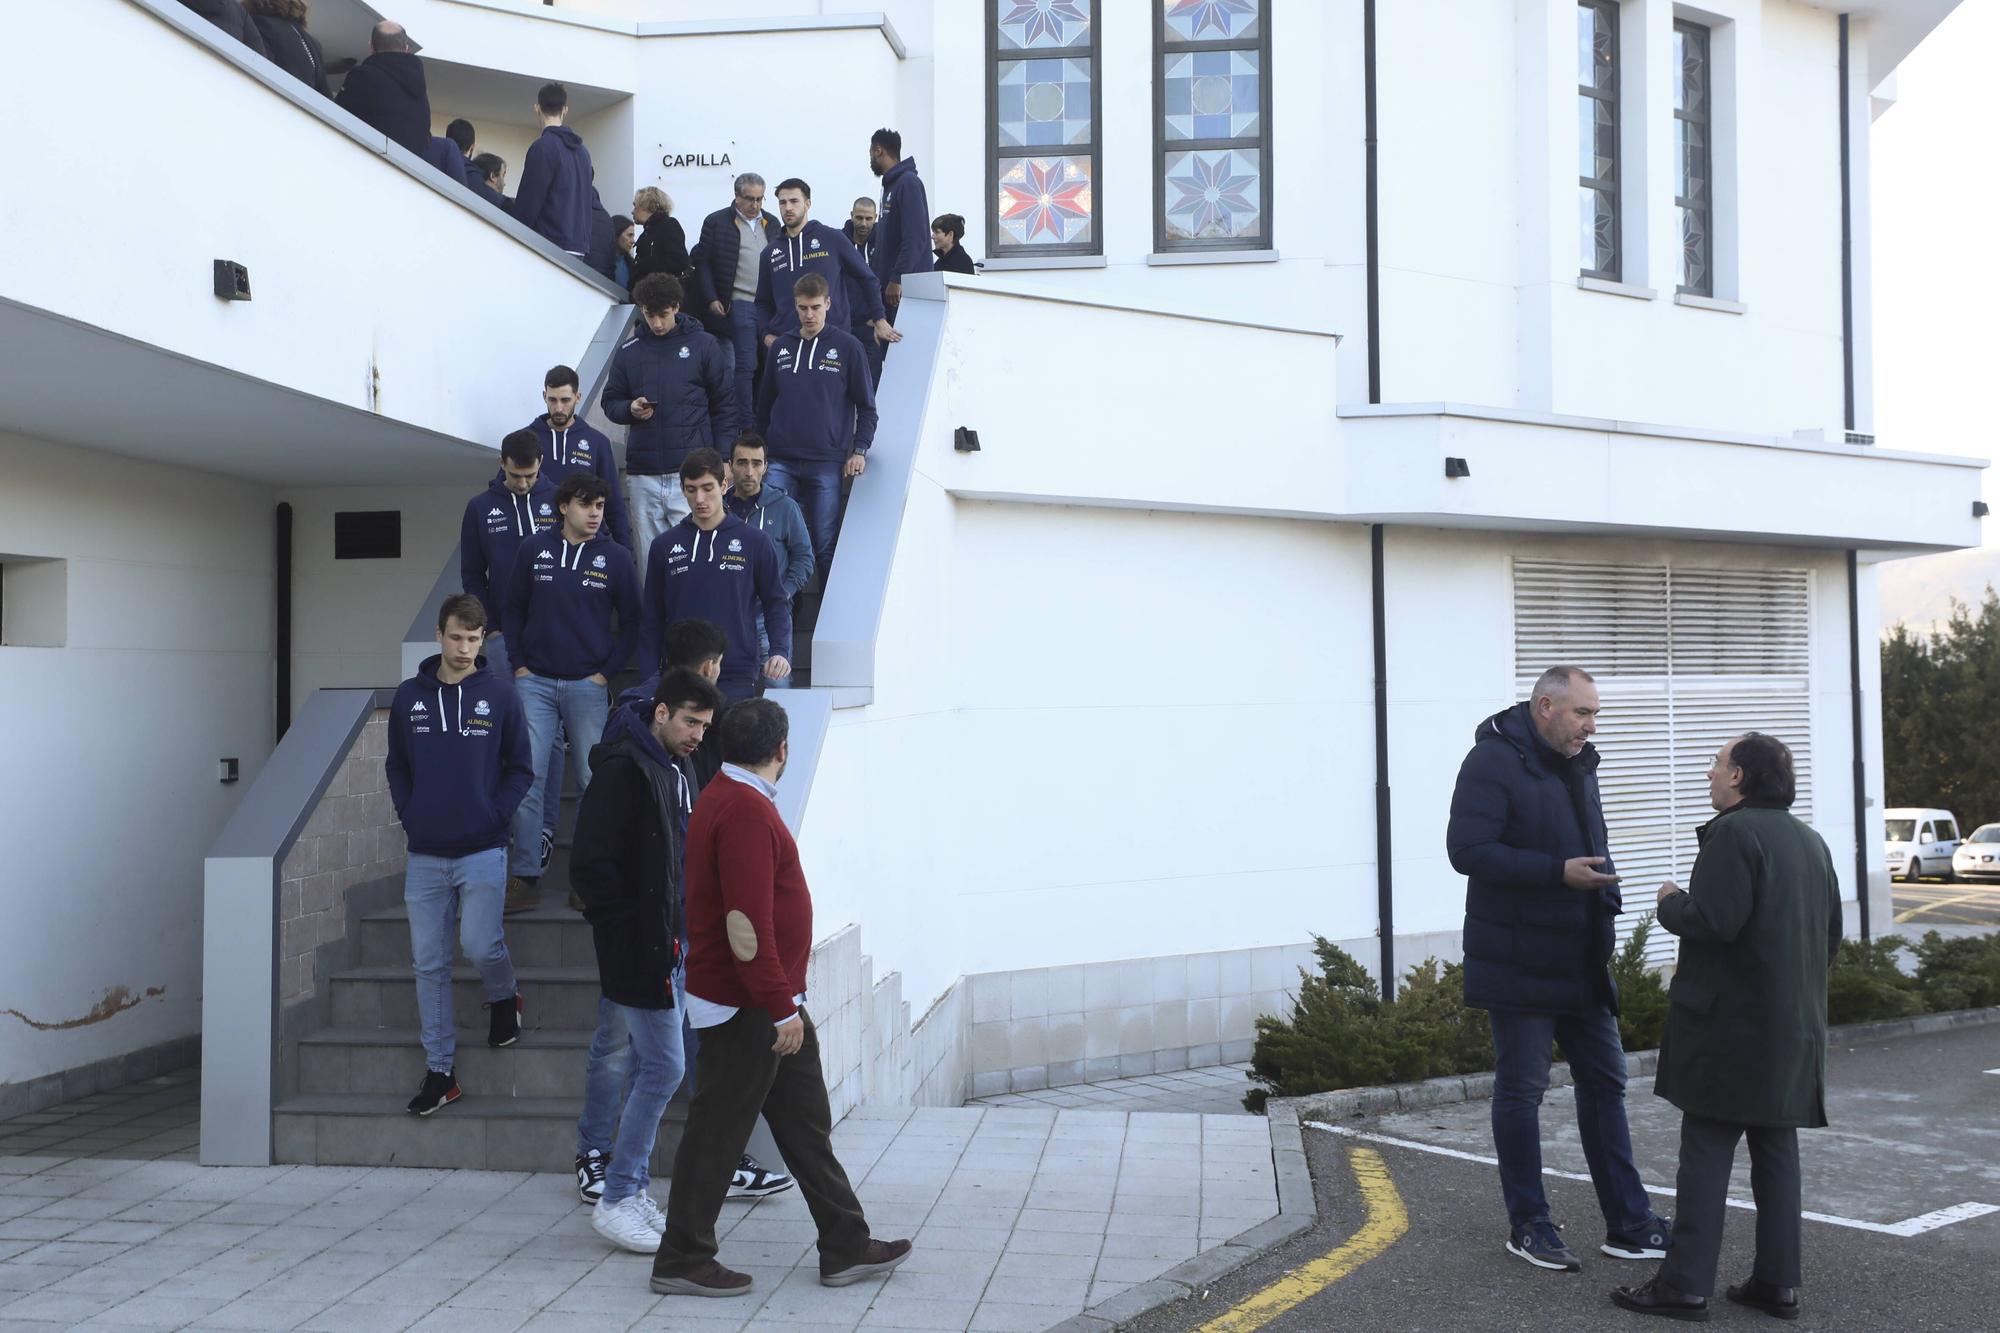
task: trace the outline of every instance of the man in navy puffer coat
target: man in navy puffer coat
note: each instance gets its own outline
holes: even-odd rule
[[[1598,753],[1588,740],[1595,730],[1600,698],[1590,675],[1576,668],[1555,667],[1541,675],[1530,699],[1481,723],[1454,789],[1446,846],[1453,867],[1469,877],[1464,937],[1466,1004],[1489,1010],[1496,1054],[1492,1123],[1503,1194],[1512,1228],[1506,1250],[1540,1268],[1577,1272],[1581,1265],[1552,1222],[1542,1184],[1538,1110],[1549,1080],[1552,1042],[1560,1042],[1571,1068],[1581,1140],[1608,1229],[1602,1252],[1617,1258],[1662,1258],[1672,1239],[1670,1224],[1654,1215],[1634,1165],[1624,1101],[1625,1065],[1609,965],[1620,903],[1597,780]]]

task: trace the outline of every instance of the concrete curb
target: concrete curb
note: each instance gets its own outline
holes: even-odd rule
[[[1346,1089],[1294,1099],[1307,1118],[1325,1120],[1364,1118],[1448,1104],[1491,1099],[1493,1088],[1492,1073],[1445,1077],[1405,1084]],[[1960,1027],[2000,1022],[2000,1006],[1982,1009],[1954,1011],[1829,1028],[1828,1043],[1846,1045],[1942,1031]],[[1657,1071],[1658,1050],[1627,1053],[1627,1077],[1651,1074]],[[1567,1064],[1551,1065],[1550,1087],[1566,1086],[1571,1082]]]
[[[1203,1290],[1228,1273],[1311,1228],[1317,1222],[1317,1210],[1300,1127],[1297,1100],[1272,1098],[1266,1105],[1280,1213],[1171,1268],[1155,1279],[1139,1284],[1049,1328],[1045,1333],[1108,1333],[1152,1311]]]

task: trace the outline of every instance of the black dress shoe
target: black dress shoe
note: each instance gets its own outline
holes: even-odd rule
[[[1693,1322],[1707,1322],[1710,1318],[1707,1298],[1685,1294],[1670,1286],[1656,1277],[1639,1286],[1615,1288],[1611,1293],[1612,1301],[1622,1308],[1636,1312]]]
[[[1778,1286],[1753,1277],[1742,1284],[1729,1286],[1726,1293],[1729,1301],[1758,1309],[1776,1318],[1795,1321],[1801,1315],[1797,1288]]]

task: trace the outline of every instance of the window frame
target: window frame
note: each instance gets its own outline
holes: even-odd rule
[[[1578,98],[1606,102],[1610,109],[1611,144],[1613,148],[1611,177],[1605,178],[1585,176],[1579,171],[1577,188],[1605,191],[1610,197],[1612,267],[1608,270],[1579,266],[1579,276],[1612,282],[1623,283],[1624,259],[1623,211],[1625,202],[1622,187],[1624,160],[1622,110],[1622,15],[1619,0],[1578,0],[1578,9],[1608,15],[1611,39],[1609,92],[1577,82]],[[1579,143],[1579,158],[1584,146]]]
[[[988,259],[1029,260],[1039,257],[1074,256],[1101,256],[1104,252],[1102,66],[1101,25],[1105,0],[1092,0],[1087,44],[1076,47],[1004,50],[999,46],[1000,0],[985,0],[985,75],[986,91],[984,192],[987,229],[985,250]],[[1049,59],[1087,59],[1091,72],[1090,139],[1087,154],[1073,145],[1056,145],[1039,152],[1027,147],[1003,148],[999,143],[998,109],[998,67],[1003,61]],[[998,161],[1007,158],[1087,156],[1090,162],[1092,203],[1091,241],[1044,245],[1021,245],[1006,242],[1000,222]]]
[[[1677,265],[1676,290],[1682,294],[1711,298],[1716,294],[1716,262],[1715,207],[1716,188],[1715,153],[1716,96],[1714,74],[1714,31],[1711,26],[1676,16],[1672,26],[1675,36],[1698,37],[1701,44],[1705,111],[1695,115],[1684,110],[1678,87],[1684,76],[1678,65],[1675,70],[1677,85],[1673,115],[1676,126],[1675,147],[1675,200],[1679,261]],[[1699,125],[1703,133],[1702,158],[1706,186],[1704,199],[1697,203],[1682,195],[1684,153],[1678,128],[1683,122]],[[1701,224],[1705,282],[1698,286],[1688,286],[1685,235],[1682,225],[1686,212],[1698,213]]]
[[[1258,36],[1248,39],[1237,38],[1195,42],[1168,39],[1163,0],[1150,0],[1152,15],[1153,248],[1155,253],[1252,252],[1276,250],[1273,209],[1272,41],[1272,5],[1269,0],[1254,0],[1258,11]],[[1259,59],[1259,135],[1225,139],[1196,139],[1169,141],[1165,133],[1165,63],[1168,55],[1217,51],[1256,51]],[[1166,158],[1171,153],[1232,151],[1253,148],[1259,156],[1259,211],[1261,233],[1258,237],[1214,239],[1170,237],[1166,204],[1167,179]]]

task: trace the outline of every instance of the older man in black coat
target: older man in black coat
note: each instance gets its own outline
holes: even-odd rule
[[[416,52],[420,49],[400,24],[384,20],[370,31],[371,55],[347,74],[335,103],[419,157],[428,158],[432,136],[425,70]]]
[[[1717,1269],[1729,1181],[1738,1140],[1748,1135],[1756,1213],[1756,1250],[1750,1278],[1726,1292],[1730,1300],[1787,1319],[1797,1318],[1801,1262],[1801,1197],[1797,1129],[1826,1126],[1827,971],[1843,933],[1839,883],[1829,850],[1815,831],[1789,813],[1796,787],[1792,753],[1777,739],[1751,732],[1722,747],[1707,776],[1716,817],[1700,830],[1700,848],[1687,890],[1666,883],[1659,891],[1658,922],[1682,941],[1654,1091],[1684,1112],[1677,1188],[1679,1219],[1677,1243],[1651,1282],[1613,1291],[1613,1300],[1626,1309],[1684,1319],[1705,1319]]]
[[[1482,722],[1456,781],[1446,840],[1451,864],[1468,878],[1464,933],[1466,1004],[1489,1011],[1496,1053],[1492,1125],[1510,1231],[1506,1251],[1541,1269],[1576,1272],[1582,1265],[1552,1220],[1543,1184],[1538,1112],[1549,1081],[1553,1042],[1559,1041],[1570,1065],[1581,1141],[1607,1229],[1601,1252],[1618,1259],[1662,1258],[1673,1243],[1672,1225],[1653,1212],[1633,1161],[1624,1097],[1626,1069],[1609,966],[1620,904],[1596,776],[1599,756],[1590,742],[1600,702],[1592,677],[1576,667],[1552,667],[1539,678],[1529,700]]]

